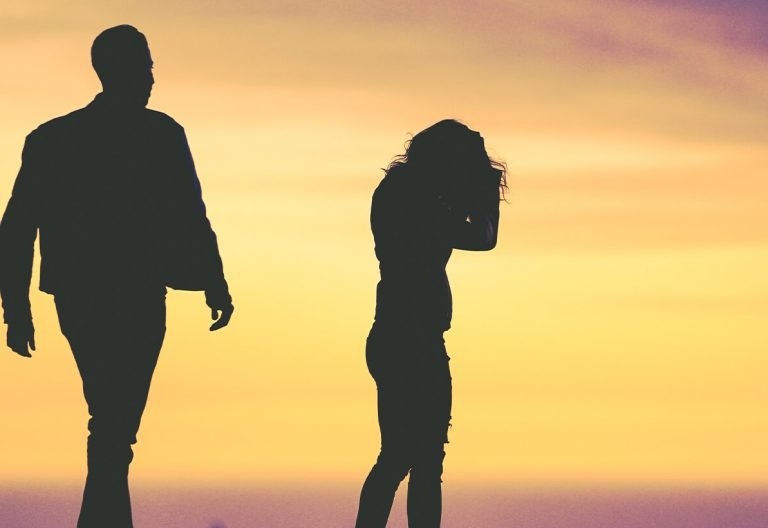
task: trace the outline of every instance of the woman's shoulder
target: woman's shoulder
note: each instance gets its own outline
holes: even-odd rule
[[[404,167],[396,167],[387,171],[385,175],[379,183],[374,193],[374,199],[378,198],[395,199],[393,200],[406,201],[412,194],[412,178],[409,178],[407,171]]]
[[[390,174],[386,174],[381,180],[375,189],[372,198],[373,202],[376,203],[384,201],[388,202],[396,198],[400,193],[398,189],[399,186],[397,181]]]
[[[372,197],[371,210],[372,219],[382,219],[386,218],[390,219],[410,217],[414,208],[413,197],[407,181],[403,173],[390,171],[379,183],[374,192]]]

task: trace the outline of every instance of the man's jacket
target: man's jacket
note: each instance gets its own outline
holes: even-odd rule
[[[30,316],[28,296],[36,235],[39,230],[41,256],[40,289],[51,294],[85,288],[127,289],[172,287],[177,289],[202,290],[227,302],[229,298],[215,235],[207,218],[199,183],[183,128],[166,114],[146,109],[121,106],[100,93],[88,106],[43,124],[27,136],[22,156],[22,165],[0,227],[0,285],[6,322],[24,320]]]

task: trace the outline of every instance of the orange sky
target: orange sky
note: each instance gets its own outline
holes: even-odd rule
[[[0,7],[0,65],[6,73],[0,91],[0,201],[5,203],[18,167],[23,137],[39,123],[86,104],[99,88],[87,56],[92,37],[107,26],[130,22],[146,33],[155,58],[157,82],[150,106],[171,114],[186,127],[238,310],[229,329],[210,335],[202,294],[169,294],[169,329],[140,436],[133,476],[142,481],[287,481],[362,480],[376,453],[375,389],[365,369],[362,344],[371,321],[377,272],[367,220],[371,192],[389,160],[411,134],[446,116],[457,117],[482,132],[491,151],[510,165],[511,203],[503,208],[499,247],[489,254],[456,253],[448,269],[456,294],[454,327],[447,336],[455,387],[454,424],[445,477],[455,481],[594,481],[768,484],[767,357],[768,155],[766,10],[762,3],[610,1],[347,2],[102,2],[67,4],[36,0]],[[51,297],[36,293],[32,296],[40,349],[31,361],[0,353],[0,408],[7,433],[0,436],[0,482],[79,479],[84,470],[85,410],[74,363],[57,326]]]

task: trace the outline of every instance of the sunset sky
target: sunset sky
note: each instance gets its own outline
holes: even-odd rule
[[[320,483],[362,481],[378,450],[374,386],[364,365],[364,340],[371,322],[378,274],[368,222],[370,198],[384,167],[411,135],[444,117],[456,117],[482,133],[492,154],[509,164],[510,202],[502,205],[499,245],[490,253],[455,252],[449,267],[455,305],[453,328],[446,336],[456,394],[445,477],[450,482],[768,485],[768,35],[768,5],[765,1],[657,0],[440,1],[133,1],[65,2],[30,0],[0,6],[0,202],[4,207],[19,166],[24,137],[40,123],[85,105],[100,89],[88,57],[92,39],[106,27],[128,22],[146,34],[154,57],[156,84],[149,106],[173,116],[187,131],[236,306],[231,326],[212,335],[202,293],[170,292],[168,329],[131,471],[134,482]],[[38,350],[29,361],[4,348],[0,357],[0,484],[80,481],[84,473],[87,415],[76,367],[58,327],[52,298],[35,290],[32,295]]]

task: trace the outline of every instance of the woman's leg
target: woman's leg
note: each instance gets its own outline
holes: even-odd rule
[[[361,493],[356,528],[385,528],[388,519],[397,488],[410,469],[411,463],[409,459],[407,442],[409,397],[402,383],[402,370],[392,358],[384,339],[377,337],[373,331],[367,342],[366,353],[368,367],[377,384],[377,397],[378,419],[381,436],[381,449],[376,463],[371,470],[363,486]]]
[[[411,467],[407,446],[389,443],[382,440],[382,447],[376,463],[371,470],[363,486],[361,493],[356,528],[385,528],[399,483],[404,479]],[[387,415],[397,418],[392,411],[397,409],[401,405],[395,405],[395,399],[390,400],[379,391],[379,422],[383,440],[393,430],[388,427]]]
[[[426,338],[422,336],[383,336],[372,333],[367,346],[368,367],[377,384],[378,396],[378,414],[382,447],[377,461],[367,478],[362,490],[356,528],[385,528],[399,482],[410,472],[408,495],[409,528],[439,528],[441,515],[441,481],[444,446],[451,416],[451,379],[447,356],[441,334]]]
[[[445,454],[444,445],[448,441],[447,432],[450,425],[452,398],[452,385],[447,355],[441,338],[439,342],[425,343],[424,354],[416,372],[418,376],[414,397],[415,412],[419,416],[416,422],[418,434],[413,447],[413,459],[408,488],[408,528],[439,528],[441,520],[442,500],[441,479]]]
[[[440,447],[430,451],[420,456],[412,468],[409,477],[407,502],[408,524],[409,528],[438,528],[441,522],[442,502],[441,477],[443,469],[444,450]]]

